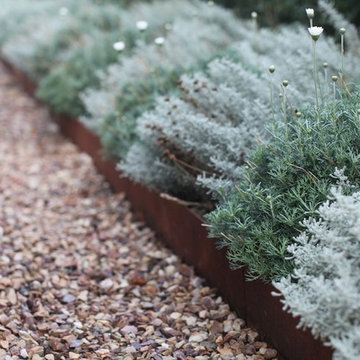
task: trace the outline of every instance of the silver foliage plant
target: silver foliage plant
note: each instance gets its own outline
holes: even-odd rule
[[[266,141],[268,134],[266,127],[273,120],[282,120],[284,114],[281,109],[283,103],[278,94],[284,95],[280,84],[284,80],[288,80],[290,85],[286,88],[287,112],[293,112],[315,102],[312,81],[312,58],[310,52],[310,39],[306,28],[301,26],[287,26],[275,31],[267,29],[255,30],[250,28],[242,34],[242,41],[233,46],[227,58],[217,59],[210,63],[206,72],[182,76],[181,87],[184,93],[182,97],[173,96],[159,99],[155,110],[143,114],[138,121],[138,132],[140,140],[131,148],[125,161],[119,163],[119,168],[128,176],[135,180],[162,192],[168,192],[179,196],[183,193],[194,193],[203,196],[204,191],[223,191],[235,185],[242,172],[242,167],[248,151],[259,141]],[[332,98],[331,75],[336,74],[339,66],[339,48],[332,38],[322,37],[317,43],[318,63],[327,62],[328,68],[319,67],[319,78],[323,103]],[[356,54],[350,51],[346,54],[346,66],[352,69],[352,77],[360,78],[360,70]],[[271,64],[275,65],[276,71],[272,74],[267,71]],[[271,103],[270,88],[273,87],[273,107]]]
[[[135,38],[142,38],[135,25],[138,20],[151,19],[151,23],[148,32],[155,36],[163,31],[166,22],[172,22],[174,18],[180,14],[191,17],[195,15],[198,8],[190,1],[183,1],[165,2],[160,0],[149,3],[143,3],[139,2],[129,8],[123,9],[120,4],[99,4],[94,0],[80,0],[76,1],[66,0],[42,0],[35,4],[28,0],[20,0],[21,7],[11,0],[5,0],[4,6],[0,11],[0,19],[4,20],[1,25],[3,32],[0,36],[0,40],[2,44],[2,53],[8,60],[27,73],[32,76],[34,72],[33,60],[41,47],[46,47],[54,49],[53,62],[57,64],[65,63],[79,48],[83,49],[90,48],[94,43],[102,41],[111,34],[120,35],[125,33],[130,34]],[[105,32],[97,23],[106,18],[111,26]],[[61,9],[66,9],[68,14],[61,16]],[[17,18],[17,24],[10,19]],[[63,43],[67,42],[66,49]],[[40,16],[43,21],[38,21]]]
[[[57,5],[53,0],[32,1],[26,0],[19,0],[15,1],[11,0],[2,0],[0,10],[0,25],[1,23],[0,42],[1,46],[7,41],[9,37],[27,30],[30,22],[31,22],[33,26],[36,24],[36,18],[39,23],[39,18],[44,19],[44,15],[57,9],[58,12],[60,1]]]
[[[83,122],[94,131],[101,135],[104,121],[109,115],[117,113],[116,104],[117,96],[126,90],[126,84],[134,81],[139,82],[147,78],[159,67],[163,68],[167,71],[183,69],[185,70],[200,61],[204,61],[231,44],[242,34],[246,32],[246,27],[241,25],[231,12],[217,6],[210,7],[202,1],[180,0],[175,0],[171,2],[165,2],[161,0],[148,4],[145,12],[145,4],[138,5],[138,9],[143,6],[142,19],[148,21],[150,29],[158,23],[164,24],[171,23],[171,30],[157,34],[165,37],[165,41],[161,49],[154,43],[147,44],[140,40],[132,55],[128,57],[119,57],[119,62],[108,67],[106,71],[99,73],[101,80],[101,89],[87,89],[82,96],[88,115],[82,118]],[[136,20],[140,19],[138,10],[133,12],[138,15]]]
[[[344,188],[349,188],[342,170],[336,173],[340,178],[342,183],[332,190],[328,201],[319,207],[320,220],[309,219],[304,222],[306,230],[297,237],[294,244],[289,246],[288,250],[295,264],[295,270],[293,275],[282,279],[274,284],[284,297],[284,308],[289,310],[295,316],[301,316],[299,326],[310,327],[313,334],[319,336],[336,350],[334,359],[341,360],[351,360],[360,358],[360,214],[360,192],[356,191],[351,195],[344,195]]]
[[[5,18],[5,24],[0,25],[7,33],[2,45],[2,53],[5,58],[32,77],[37,77],[36,70],[39,61],[43,61],[41,54],[39,60],[39,51],[44,48],[48,49],[53,68],[69,60],[76,51],[90,47],[102,37],[107,36],[121,27],[121,15],[123,11],[120,7],[110,4],[99,5],[94,1],[79,0],[75,2],[68,0],[41,1],[33,8],[29,8],[29,0],[23,2],[24,9],[28,9],[27,13],[10,5],[0,12]],[[23,15],[21,24],[18,28],[10,24],[6,26],[6,18],[19,17]],[[104,22],[109,29],[104,30]]]
[[[130,150],[125,163],[120,164],[120,168],[128,175],[137,181],[144,182],[149,186],[161,191],[179,194],[184,193],[192,194],[203,191],[193,178],[203,176],[205,181],[207,173],[211,174],[215,172],[227,173],[229,179],[237,178],[240,168],[236,166],[239,155],[256,137],[260,138],[262,134],[258,122],[264,117],[272,116],[254,87],[248,89],[248,97],[243,98],[240,90],[243,86],[243,75],[255,82],[260,81],[256,75],[247,73],[241,66],[225,59],[217,59],[209,65],[207,76],[199,73],[192,77],[186,76],[182,77],[182,87],[187,91],[186,98],[180,99],[176,97],[160,99],[155,110],[144,114],[138,121],[138,133],[141,139]],[[249,111],[248,100],[251,95],[253,99],[253,111]],[[250,119],[248,123],[240,125],[239,117]]]

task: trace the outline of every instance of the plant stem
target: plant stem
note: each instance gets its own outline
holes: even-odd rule
[[[340,76],[341,82],[345,89],[348,94],[350,95],[350,92],[344,78],[344,55],[345,51],[344,46],[344,34],[341,34],[341,57],[339,74]]]
[[[344,62],[344,35],[341,34],[341,55],[340,72],[340,77],[343,82],[343,78]]]
[[[326,98],[327,98],[328,92],[329,94],[328,79],[328,73],[327,68],[324,68],[324,78],[325,90],[324,90]]]
[[[313,76],[315,92],[316,104],[316,109],[318,120],[320,120],[319,111],[319,104],[318,91],[317,72],[316,52],[316,48],[315,50],[316,45],[316,41],[313,40],[312,42],[313,58]]]
[[[270,99],[271,105],[272,117],[273,121],[275,120],[274,109],[274,95],[273,97],[274,93],[273,84],[273,79],[270,73],[271,80],[270,83]]]
[[[283,92],[283,97],[282,106],[284,121],[286,129],[286,134],[288,138],[288,124],[286,110],[286,87],[282,86]]]

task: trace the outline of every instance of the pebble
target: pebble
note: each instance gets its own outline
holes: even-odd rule
[[[104,280],[100,283],[100,287],[105,290],[108,290],[113,287],[113,283],[114,284],[112,280],[110,279],[106,279]]]
[[[66,304],[73,303],[76,299],[76,297],[74,295],[68,294],[64,296],[63,295],[62,302]]]
[[[205,333],[194,333],[196,334],[192,334],[189,339],[189,342],[198,342],[198,343],[203,341],[207,339],[208,335]]]
[[[277,351],[259,342],[257,331],[246,328],[245,322],[237,317],[216,293],[216,290],[204,285],[204,281],[196,275],[191,267],[183,263],[157,240],[153,232],[135,219],[123,194],[113,194],[101,176],[96,171],[90,158],[58,134],[56,126],[50,121],[48,112],[23,93],[14,83],[9,75],[0,65],[0,236],[1,240],[0,271],[0,358],[47,360],[78,359],[85,360],[109,359],[200,360],[257,360],[276,359]]]

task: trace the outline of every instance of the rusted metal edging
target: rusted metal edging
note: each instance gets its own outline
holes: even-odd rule
[[[239,315],[247,321],[248,325],[256,328],[264,340],[269,342],[282,354],[281,359],[288,360],[331,360],[333,351],[311,336],[310,331],[304,331],[296,328],[298,320],[282,310],[282,305],[279,297],[273,297],[270,293],[276,290],[270,285],[259,281],[246,282],[243,270],[230,271],[224,251],[216,248],[215,241],[208,238],[206,229],[202,225],[203,219],[185,206],[162,197],[158,194],[121,176],[116,169],[115,161],[104,159],[102,147],[98,137],[92,133],[77,120],[65,115],[52,115],[62,132],[66,136],[82,150],[90,155],[99,171],[109,183],[115,192],[124,192],[136,213],[140,213],[145,222],[156,231],[160,238],[185,261],[193,266],[198,274],[202,276],[213,286],[217,288],[222,296]],[[36,84],[23,73],[7,62],[1,60],[17,80],[31,96],[35,96]]]

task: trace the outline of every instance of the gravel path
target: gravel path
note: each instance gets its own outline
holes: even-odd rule
[[[150,229],[135,221],[122,194],[112,194],[103,179],[96,172],[89,157],[77,151],[75,147],[59,135],[56,128],[48,119],[48,114],[15,86],[11,77],[0,66],[0,359],[153,359],[158,360],[183,359],[229,359],[248,360],[276,359],[276,351],[258,340],[256,332],[246,328],[244,322],[231,312],[222,299],[173,254],[158,243]]]

